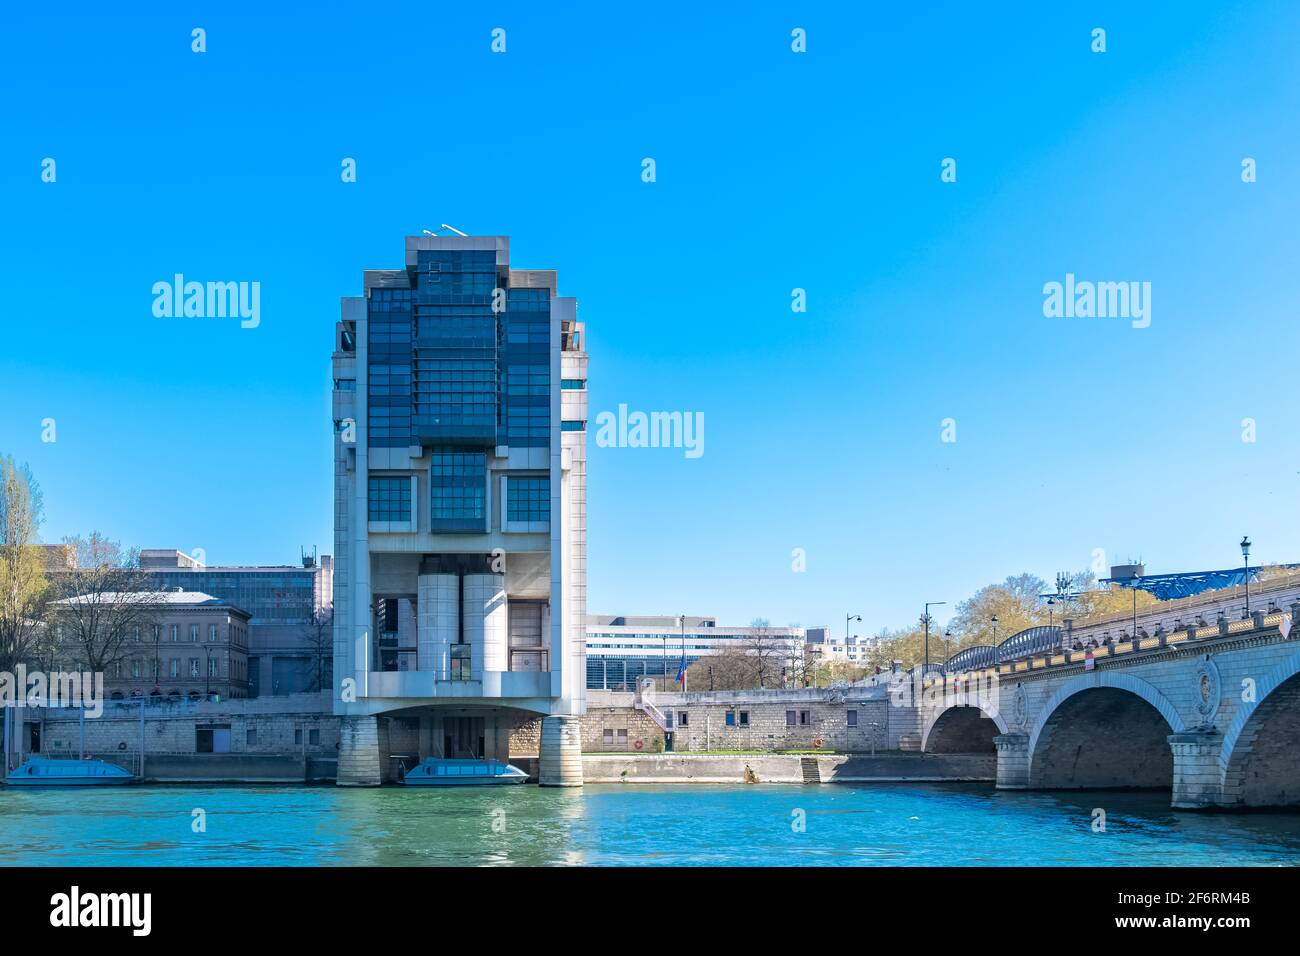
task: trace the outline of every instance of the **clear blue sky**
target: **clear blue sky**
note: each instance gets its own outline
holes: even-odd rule
[[[1261,560],[1300,560],[1300,448],[1294,376],[1300,278],[1297,8],[1280,1],[1229,12],[1210,4],[912,5],[695,4],[605,5],[551,15],[530,4],[319,5],[282,12],[272,4],[154,4],[126,9],[11,9],[0,43],[0,196],[5,314],[0,359],[0,448],[29,463],[46,491],[46,541],[97,528],[132,545],[205,549],[211,563],[296,561],[299,545],[332,551],[329,356],[340,296],[359,294],[362,269],[401,266],[404,236],[446,221],[472,234],[510,234],[516,267],[556,268],[588,327],[591,408],[703,411],[706,453],[590,447],[590,611],[606,613],[715,613],[727,623],[842,623],[846,610],[864,614],[863,631],[913,622],[926,599],[955,602],[1008,573],[1083,569],[1099,547],[1110,562],[1143,555],[1151,572],[1236,566],[1243,532]],[[152,317],[150,287],[179,271],[194,279],[261,281],[261,327]],[[1042,285],[1070,272],[1083,279],[1152,282],[1152,323],[1043,317]],[[790,52],[792,28],[808,30],[808,53]],[[342,158],[358,160],[358,183],[340,182]],[[958,182],[940,183],[942,158],[958,160]],[[792,288],[807,289],[808,313],[791,313]],[[208,53],[190,52],[193,27],[206,28]],[[1240,182],[1245,156],[1258,160],[1258,183]],[[492,28],[507,29],[507,53],[490,52]],[[1107,29],[1107,53],[1090,52],[1092,28]],[[39,181],[45,156],[57,160],[57,183]],[[658,182],[641,182],[642,158],[657,160]],[[806,549],[807,572],[791,572],[791,549]],[[45,417],[57,420],[57,443],[40,442]],[[939,441],[945,417],[957,420],[957,442]],[[1242,443],[1244,417],[1257,420],[1258,441]]]

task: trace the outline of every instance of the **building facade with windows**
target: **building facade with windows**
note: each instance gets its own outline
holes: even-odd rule
[[[138,596],[147,609],[139,621],[128,624],[104,669],[104,692],[110,699],[149,698],[200,700],[217,694],[223,700],[249,697],[249,665],[250,615],[242,609],[209,594],[177,589],[163,593],[146,593]],[[66,637],[59,621],[59,608],[84,599],[73,597],[54,602],[50,622],[53,640],[48,643],[51,671],[80,669],[77,644]],[[86,599],[100,602],[109,607],[129,601],[134,592],[100,594]]]
[[[715,617],[667,616],[623,616],[594,615],[587,618],[586,686],[590,689],[634,691],[640,677],[676,679],[683,656],[688,667],[702,658],[735,651],[767,655],[774,661],[775,669],[789,676],[803,656],[805,632],[801,627],[720,626]]]
[[[304,555],[300,565],[252,566],[208,566],[197,557],[172,549],[147,549],[140,552],[140,568],[163,592],[178,589],[211,595],[249,613],[248,670],[248,696],[275,696],[318,691],[332,685],[332,640],[333,562],[331,556]]]
[[[363,296],[343,298],[333,360],[335,448],[335,707],[342,720],[339,782],[374,785],[396,772],[389,720],[415,732],[418,752],[399,755],[407,763],[430,756],[507,757],[509,733],[518,722],[543,714],[541,782],[581,783],[579,717],[585,710],[586,464],[585,442],[587,358],[574,298],[559,296],[555,271],[512,269],[506,237],[407,237],[404,269],[365,271]]]

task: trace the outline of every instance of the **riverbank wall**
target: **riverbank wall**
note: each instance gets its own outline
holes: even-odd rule
[[[584,783],[592,784],[624,783],[633,784],[838,783],[967,781],[972,782],[993,782],[996,777],[996,754],[929,754],[895,752],[875,754],[798,755],[794,754],[583,754]],[[512,758],[519,767],[536,776],[537,757]]]

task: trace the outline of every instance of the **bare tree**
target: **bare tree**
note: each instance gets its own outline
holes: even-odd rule
[[[758,683],[758,667],[756,658],[739,647],[727,647],[714,654],[699,659],[689,665],[687,675],[688,686],[694,691],[711,690],[733,691],[754,689]]]
[[[39,642],[41,623],[45,613],[48,591],[41,550],[35,540],[42,516],[42,494],[26,465],[19,466],[9,456],[0,456],[0,670],[12,673],[18,663],[29,660]]]
[[[158,591],[149,574],[140,568],[138,549],[124,550],[120,544],[97,532],[92,532],[89,536],[64,539],[76,556],[76,567],[55,577],[52,590],[55,598],[51,605],[47,627],[49,652],[57,660],[70,660],[94,672],[102,672],[136,651],[134,637],[137,630],[147,634],[159,619],[167,596]]]
[[[312,670],[308,691],[314,692],[326,689],[332,681],[333,632],[332,611],[322,609],[314,612],[312,619],[304,627],[304,640],[309,652]]]
[[[763,688],[775,676],[779,677],[789,653],[789,643],[787,639],[775,635],[766,619],[759,618],[751,621],[751,632],[742,641],[745,651],[755,659],[755,674],[759,688]]]

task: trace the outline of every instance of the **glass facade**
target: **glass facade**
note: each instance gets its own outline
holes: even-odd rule
[[[550,520],[550,500],[549,477],[512,477],[507,478],[507,520],[511,522],[545,522]]]
[[[369,369],[367,398],[368,406],[368,444],[375,447],[402,447],[412,444],[412,340],[413,312],[412,289],[372,289],[368,305],[369,319],[368,327]]]
[[[416,291],[414,424],[417,439],[479,446],[494,445],[497,419],[497,320],[492,308],[493,290],[497,287],[496,254],[491,250],[420,250],[413,279]]]
[[[179,587],[186,591],[206,593],[249,612],[252,624],[302,624],[310,621],[316,609],[316,570],[287,567],[264,570],[242,569],[150,570],[146,572],[162,591]],[[146,636],[150,642],[161,638],[161,627],[155,624]]]
[[[409,477],[370,477],[368,483],[368,512],[370,521],[399,522],[407,522],[411,520],[411,481]]]
[[[498,444],[522,447],[548,447],[550,418],[550,290],[543,288],[508,288],[494,310],[494,295],[503,282],[493,250],[419,250],[415,267],[408,272],[410,288],[372,287],[368,301],[369,336],[369,445],[376,447],[398,447],[419,442],[483,447]]]
[[[486,453],[463,450],[437,449],[431,453],[431,530],[486,532]]]
[[[517,447],[548,447],[550,419],[550,294],[548,289],[522,288],[508,290],[506,311],[501,315],[501,395],[503,408],[497,443]]]

